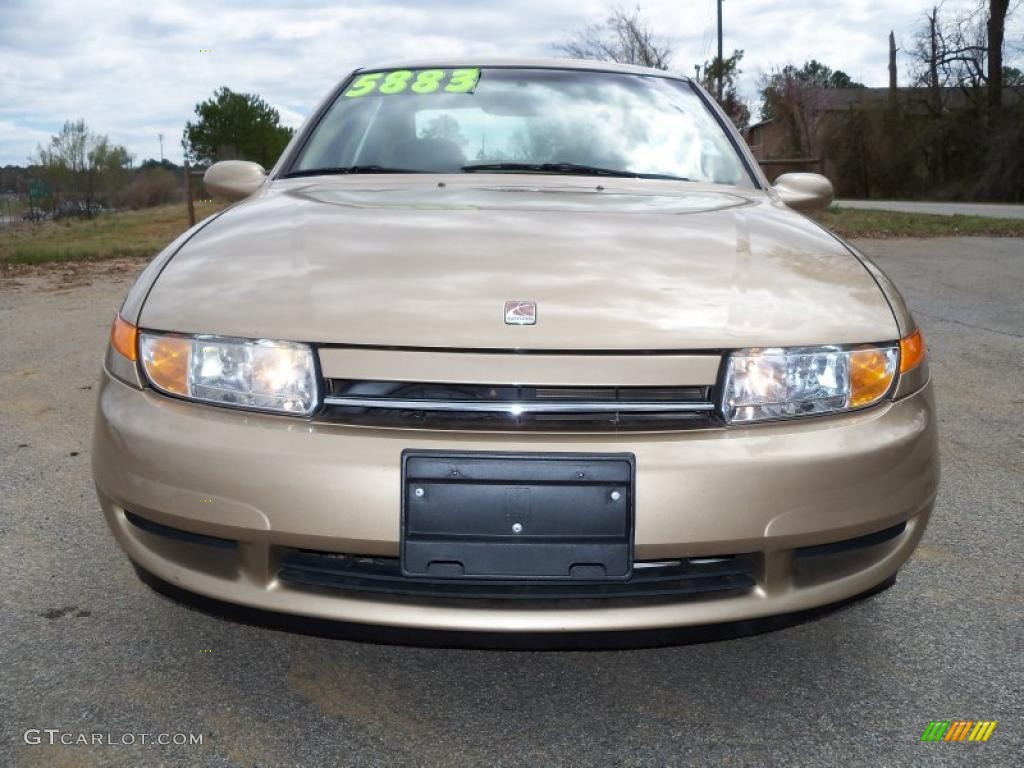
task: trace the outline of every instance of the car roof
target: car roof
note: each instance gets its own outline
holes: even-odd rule
[[[531,58],[469,57],[462,56],[451,58],[439,58],[378,62],[371,66],[359,67],[358,71],[370,71],[400,69],[423,69],[432,68],[445,69],[470,67],[567,69],[647,75],[682,80],[690,80],[686,76],[653,68],[607,61],[557,58]]]

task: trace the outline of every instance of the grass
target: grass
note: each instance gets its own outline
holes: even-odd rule
[[[848,238],[916,238],[981,236],[998,237],[1024,237],[1024,219],[1000,219],[976,216],[923,214],[875,210],[843,209],[833,205],[826,211],[814,214],[813,218],[841,236]]]
[[[120,257],[152,257],[188,227],[187,209],[183,203],[136,211],[130,211],[102,214],[93,219],[76,219],[34,224],[22,223],[12,226],[0,228],[0,263],[19,264],[99,260]],[[223,205],[215,203],[196,203],[197,221],[221,209]]]
[[[0,216],[6,215],[16,218],[21,216],[27,206],[24,200],[20,197],[15,197],[6,199],[0,198]]]

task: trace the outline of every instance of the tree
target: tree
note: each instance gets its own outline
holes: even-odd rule
[[[959,87],[975,97],[975,102],[980,102],[980,89],[987,88],[989,108],[995,110],[1000,109],[1004,77],[1003,51],[1006,21],[1011,11],[1009,0],[978,0],[973,8],[955,13],[946,13],[940,3],[924,14],[924,20],[915,35],[915,44],[911,54],[914,64],[915,83],[933,89],[932,102],[937,113],[943,111],[942,88]]]
[[[66,121],[60,132],[53,136],[46,147],[38,146],[36,157],[31,159],[41,167],[43,176],[50,185],[50,205],[55,211],[66,196],[75,194],[72,188],[76,178],[84,171],[87,154],[88,131],[83,119],[76,122]]]
[[[52,187],[52,207],[57,210],[62,200],[74,203],[83,214],[91,215],[97,203],[104,202],[110,203],[126,182],[127,169],[133,158],[124,146],[111,144],[107,136],[91,133],[83,120],[66,121],[60,132],[53,136],[46,147],[38,146],[35,161],[43,168],[43,174]]]
[[[1003,48],[1006,18],[1009,10],[1009,0],[990,0],[989,15],[987,26],[988,39],[987,43],[988,63],[988,104],[990,111],[998,111],[1002,105],[1003,75],[1004,70],[1003,61]]]
[[[782,122],[789,138],[790,151],[800,155],[814,156],[818,154],[818,135],[820,123],[828,103],[826,91],[843,88],[865,88],[863,84],[855,81],[842,70],[834,70],[822,63],[812,59],[799,68],[789,65],[776,69],[761,80],[762,103],[761,112],[763,119],[775,119]]]
[[[183,184],[179,175],[159,162],[154,160],[144,164],[135,175],[125,197],[125,202],[128,208],[136,209],[155,206],[178,201],[183,197]]]
[[[731,56],[721,62],[717,56],[711,61],[704,63],[700,80],[704,88],[713,95],[716,93],[719,73],[722,79],[722,95],[718,100],[724,111],[738,128],[743,128],[749,123],[750,111],[746,104],[738,95],[737,83],[738,77],[742,72],[739,68],[739,64],[743,57],[745,51],[736,49]]]
[[[812,59],[799,68],[790,64],[774,71],[762,82],[762,101],[761,112],[764,119],[775,117],[774,112],[780,102],[780,97],[795,84],[801,88],[822,90],[831,89],[864,88],[864,84],[853,80],[849,75],[841,70],[833,70],[827,65]]]
[[[112,145],[106,136],[97,136],[88,153],[88,163],[82,182],[82,200],[90,216],[95,203],[101,201],[109,203],[116,202],[128,183],[128,169],[133,158],[123,146]]]
[[[977,0],[974,8],[954,14],[946,14],[941,4],[934,6],[930,12],[926,12],[924,21],[916,34],[912,55],[915,65],[916,83],[933,89],[932,104],[936,112],[943,111],[942,88],[960,87],[973,96],[975,102],[980,102],[980,88],[986,88],[988,112],[998,112],[1002,106],[1002,92],[1006,84],[1003,51],[1007,18],[1020,4],[1011,9],[1009,0]]]
[[[942,88],[960,86],[973,88],[981,85],[985,78],[985,26],[979,15],[980,7],[954,15],[944,14],[942,5],[935,5],[930,12],[924,12],[924,21],[915,36],[915,44],[911,55],[914,60],[915,83],[938,91]]]
[[[420,137],[427,138],[441,139],[450,141],[461,146],[465,144],[466,140],[461,131],[460,123],[453,117],[447,114],[442,114],[432,119],[420,133]]]
[[[161,168],[175,174],[180,174],[182,170],[182,166],[178,165],[167,159],[156,160],[155,158],[149,158],[140,163],[138,167],[140,171],[147,171],[156,168]]]
[[[834,70],[822,63],[813,59],[804,64],[803,68],[797,72],[797,76],[806,82],[820,88],[829,89],[858,88],[865,88],[864,84],[855,81],[847,74],[841,70]]]
[[[576,33],[572,39],[554,46],[557,51],[571,58],[594,60],[603,60],[667,70],[672,56],[671,46],[666,42],[657,39],[650,25],[642,16],[638,5],[631,13],[615,7],[603,24],[591,24]]]
[[[1016,67],[1004,66],[1002,72],[1002,79],[1004,87],[1024,87],[1024,72]]]
[[[254,161],[268,169],[275,163],[293,134],[293,129],[281,125],[279,112],[255,94],[236,93],[225,87],[220,87],[211,98],[195,106],[196,121],[186,123],[182,141],[186,159],[193,163],[210,163],[225,159],[244,159]]]

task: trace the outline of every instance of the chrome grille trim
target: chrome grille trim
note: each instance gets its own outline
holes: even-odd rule
[[[566,402],[453,400],[401,399],[366,397],[346,397],[326,396],[323,404],[330,406],[411,411],[486,413],[496,413],[514,416],[527,414],[626,413],[671,413],[708,412],[714,410],[714,404],[710,402],[637,402],[615,401],[593,402]]]

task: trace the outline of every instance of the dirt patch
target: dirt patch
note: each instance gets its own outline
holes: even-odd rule
[[[22,289],[56,292],[91,286],[95,280],[107,280],[112,277],[121,278],[134,278],[145,266],[149,262],[151,257],[125,257],[100,261],[88,261],[35,264],[13,264],[0,261],[0,291]]]

